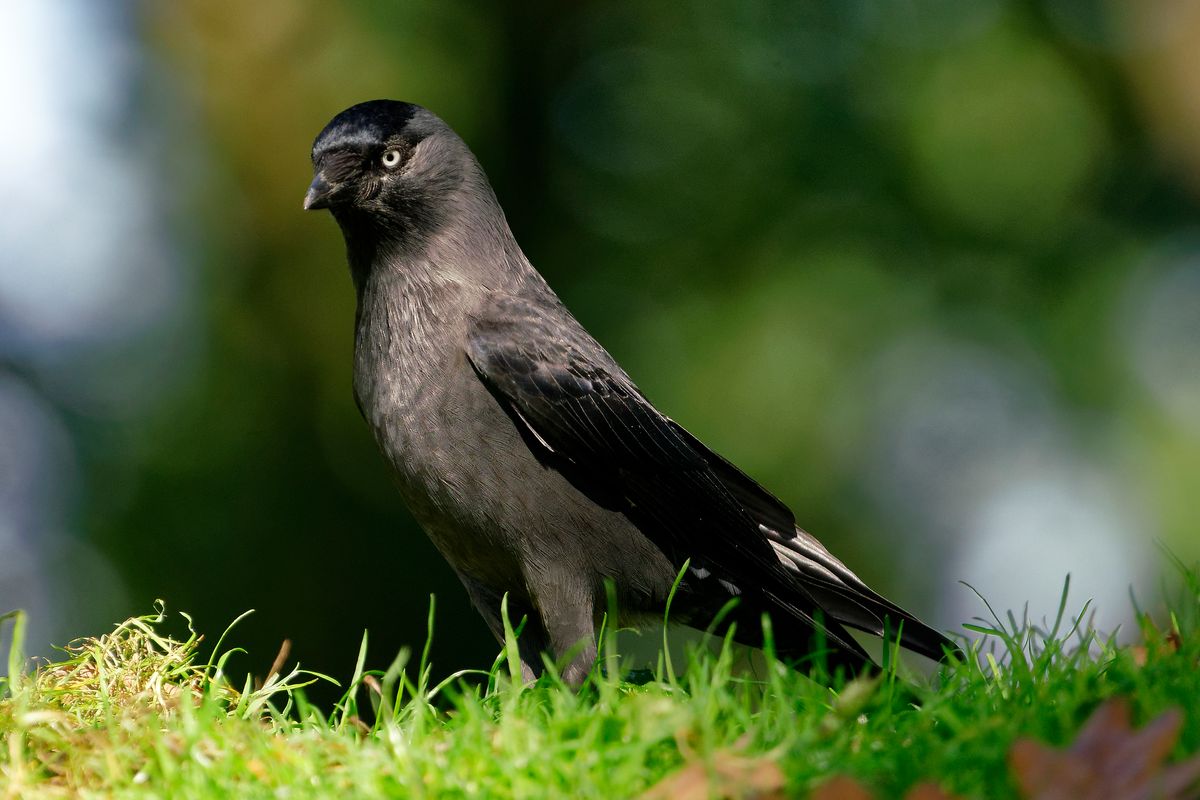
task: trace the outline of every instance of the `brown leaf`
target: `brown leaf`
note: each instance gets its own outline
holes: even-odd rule
[[[1146,647],[1141,645],[1130,646],[1129,650],[1135,665],[1142,668],[1147,663],[1148,657],[1148,651]]]
[[[816,787],[809,800],[873,800],[874,795],[859,782],[846,776],[837,776]],[[935,784],[926,782],[914,786],[904,795],[904,800],[955,800],[954,796],[948,794]]]
[[[1024,796],[1032,800],[1180,800],[1200,798],[1196,790],[1200,777],[1200,754],[1172,766],[1163,764],[1178,739],[1183,720],[1182,715],[1177,709],[1169,710],[1136,732],[1131,728],[1129,704],[1125,699],[1113,699],[1101,705],[1082,728],[1074,743],[1066,750],[1057,750],[1026,738],[1015,742],[1009,754],[1010,767]]]
[[[686,764],[674,773],[669,774],[641,795],[642,800],[708,800],[713,797],[722,800],[783,800],[786,781],[781,769],[774,761],[765,756],[749,757],[732,750],[718,750],[706,761],[685,749]]]
[[[271,667],[268,671],[266,680],[270,681],[273,676],[282,674],[282,670],[290,653],[292,645],[291,640],[285,638],[282,643],[279,651]]]
[[[1182,646],[1182,638],[1178,628],[1173,622],[1170,629],[1164,635],[1149,617],[1145,617],[1141,624],[1144,639],[1143,643],[1129,648],[1132,657],[1135,664],[1140,667],[1145,666],[1151,655],[1162,657],[1173,655],[1179,652]]]
[[[810,796],[810,800],[872,800],[873,796],[862,784],[855,780],[846,776],[835,776],[817,787]]]
[[[941,788],[935,784],[929,782],[914,785],[905,796],[905,800],[956,800],[956,797],[947,793]]]

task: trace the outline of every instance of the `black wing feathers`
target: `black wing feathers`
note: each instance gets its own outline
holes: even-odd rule
[[[558,304],[501,296],[475,320],[469,337],[468,356],[475,370],[542,461],[557,468],[597,502],[622,511],[678,565],[686,559],[747,592],[755,593],[810,627],[822,611],[826,640],[853,663],[869,661],[866,655],[840,623],[881,635],[884,613],[904,620],[905,637],[913,624],[926,630],[938,643],[924,636],[916,649],[938,658],[944,638],[872,592],[818,544],[809,555],[788,507],[652,406],[604,349]],[[785,566],[778,549],[797,555]]]
[[[694,500],[692,506],[664,506],[669,512],[667,531],[647,532],[670,555],[697,556],[712,548],[737,552],[771,567],[779,562],[766,538],[755,530],[757,525],[716,478],[694,439],[651,406],[606,352],[568,315],[548,314],[541,307],[517,298],[505,298],[501,307],[476,322],[468,343],[470,361],[485,383],[561,458],[595,475],[620,482],[620,489],[635,503],[653,508],[656,493]],[[713,535],[716,542],[697,537],[706,533]]]

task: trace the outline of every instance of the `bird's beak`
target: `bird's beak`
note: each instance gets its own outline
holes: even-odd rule
[[[317,172],[305,196],[303,204],[304,210],[312,210],[325,209],[331,206],[336,187],[329,183],[322,172]]]

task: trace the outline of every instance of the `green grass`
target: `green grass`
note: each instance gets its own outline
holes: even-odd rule
[[[883,677],[828,690],[767,657],[759,677],[735,672],[733,647],[696,655],[685,664],[661,662],[654,680],[639,686],[619,680],[621,658],[608,636],[600,668],[578,694],[549,677],[530,687],[519,686],[513,646],[506,648],[491,671],[431,685],[427,650],[414,660],[403,652],[385,672],[364,672],[367,638],[343,699],[330,711],[307,705],[302,686],[325,678],[295,670],[272,675],[262,687],[229,678],[230,651],[219,641],[213,661],[200,663],[196,633],[181,642],[159,633],[164,613],[128,620],[106,636],[79,641],[64,650],[62,660],[28,671],[20,650],[24,617],[15,612],[0,621],[13,627],[8,682],[0,682],[0,797],[306,798],[311,797],[634,797],[687,764],[741,763],[745,768],[781,771],[789,796],[801,796],[832,775],[852,775],[884,797],[900,797],[911,785],[928,780],[964,797],[1017,797],[1006,757],[1015,738],[1028,735],[1051,744],[1067,744],[1102,699],[1130,697],[1136,726],[1175,706],[1186,716],[1172,760],[1200,751],[1200,577],[1189,571],[1166,636],[1142,613],[1143,646],[1123,649],[1088,628],[1084,617],[1061,612],[1047,630],[1006,615],[975,626],[988,635],[972,649],[973,661],[949,666],[913,689],[890,669]]]

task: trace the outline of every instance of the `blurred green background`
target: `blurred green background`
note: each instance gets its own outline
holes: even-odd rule
[[[1075,609],[1092,597],[1108,630],[1129,619],[1129,588],[1152,608],[1168,570],[1159,543],[1190,561],[1200,557],[1200,62],[1200,5],[1186,0],[1048,0],[1044,2],[863,0],[548,3],[181,0],[171,3],[11,0],[0,37],[0,145],[0,611],[20,606],[32,612],[35,652],[166,601],[213,636],[245,608],[258,609],[234,637],[254,655],[243,667],[264,674],[283,637],[304,666],[346,677],[367,627],[374,667],[423,639],[428,594],[438,594],[437,672],[488,665],[496,649],[453,576],[401,506],[350,395],[353,298],[338,230],[328,215],[302,213],[312,138],[339,109],[383,96],[425,104],[454,126],[480,157],[527,255],[661,408],[793,505],[799,520],[872,584],[946,629],[984,610],[960,579],[1003,607],[1050,615],[1070,571]]]

